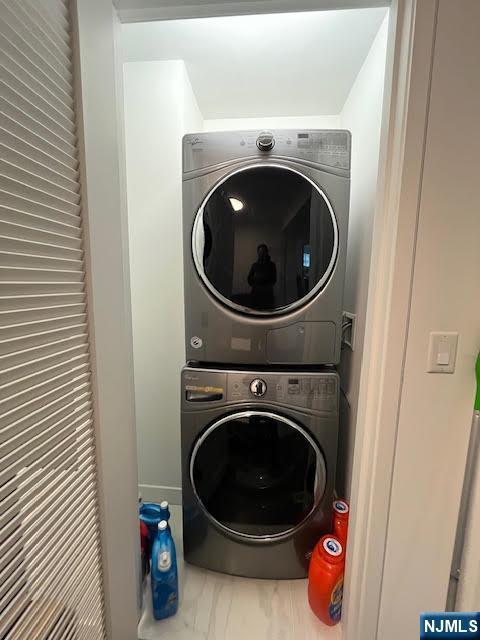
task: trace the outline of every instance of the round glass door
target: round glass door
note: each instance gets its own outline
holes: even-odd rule
[[[211,293],[226,305],[239,311],[258,315],[284,313],[302,305],[321,290],[326,283],[335,265],[338,246],[338,233],[335,215],[326,195],[310,180],[295,170],[278,165],[263,164],[248,167],[230,174],[210,192],[198,211],[193,228],[192,243],[194,261],[199,275]]]
[[[190,473],[193,489],[209,517],[223,529],[241,536],[260,538],[280,536],[290,531],[304,521],[321,500],[326,487],[326,470],[323,456],[315,442],[304,429],[292,421],[279,415],[261,411],[246,411],[224,417],[210,426],[198,440],[193,450],[190,465]]]

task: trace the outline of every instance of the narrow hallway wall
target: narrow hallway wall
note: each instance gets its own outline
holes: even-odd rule
[[[204,131],[213,131],[245,130],[254,129],[279,129],[283,128],[300,129],[316,129],[314,128],[334,129],[340,127],[340,117],[337,115],[327,115],[319,116],[312,115],[308,116],[285,116],[248,118],[204,119]]]
[[[351,188],[346,278],[344,300],[344,310],[356,314],[356,339],[353,352],[347,347],[343,347],[340,371],[344,395],[341,399],[341,417],[339,451],[339,462],[337,472],[337,492],[350,498],[350,488],[361,365],[362,361],[373,227],[376,196],[383,99],[388,20],[386,16],[346,101],[340,116],[341,127],[350,130],[352,135]]]
[[[156,500],[167,499],[173,503],[179,503],[181,498],[180,445],[180,371],[185,361],[184,341],[183,269],[181,190],[181,140],[184,132],[203,129],[203,121],[190,85],[183,61],[128,62],[124,66],[127,176],[131,278],[138,461],[140,490],[144,499]]]

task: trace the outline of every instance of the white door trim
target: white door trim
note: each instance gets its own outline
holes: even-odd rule
[[[116,40],[118,21],[110,0],[73,0],[71,5],[73,28],[76,99],[78,112],[82,207],[85,218],[85,243],[94,404],[105,603],[106,631],[109,640],[132,640],[137,637],[140,547],[138,514],[138,484],[135,424],[135,404],[133,380],[133,363],[124,149],[123,101],[122,74],[118,75]]]
[[[350,640],[371,640],[377,638],[377,629],[391,491],[410,307],[431,75],[436,18],[437,0],[399,0],[392,4],[386,85],[385,120],[382,135],[381,173],[375,219],[363,364],[361,376],[352,483],[352,504],[345,595],[344,636]]]
[[[394,0],[391,11],[380,181],[372,254],[369,300],[353,474],[352,509],[344,610],[344,637],[348,640],[374,640],[376,635],[398,417],[412,281],[424,137],[427,112],[436,0]],[[109,376],[115,369],[116,350],[131,366],[131,345],[126,344],[130,331],[127,253],[120,257],[120,245],[127,246],[123,205],[125,186],[122,176],[124,160],[122,122],[116,118],[122,103],[113,82],[120,62],[115,53],[115,17],[110,0],[81,0],[82,10],[90,15],[90,21],[80,21],[80,42],[83,34],[89,52],[82,60],[83,119],[89,142],[85,149],[91,246],[93,306],[93,322],[100,365],[97,369],[97,391],[99,407],[103,407],[105,421],[100,417],[100,458],[107,471],[100,479],[101,488],[106,506],[103,513],[105,532],[118,536],[115,542],[116,558],[106,556],[106,565],[116,560],[123,569],[106,587],[111,620],[126,597],[126,580],[132,577],[131,557],[135,550],[132,520],[129,515],[136,490],[136,443],[131,411],[134,401],[129,372],[123,378],[121,394],[114,394]],[[102,235],[99,217],[105,214],[95,201],[97,190],[106,187],[103,151],[108,150],[108,167],[116,176],[108,184],[113,203],[107,214],[114,236],[115,263],[105,267],[105,257],[112,250],[111,241]],[[130,581],[127,596],[133,601],[122,611],[123,627],[109,636],[117,640],[130,640],[136,614]],[[119,414],[119,407],[126,413],[120,418],[121,454],[116,474],[112,472],[119,441],[109,415]],[[108,279],[111,286],[124,292],[113,305],[101,298],[102,284]],[[170,4],[169,18],[196,17],[195,13],[185,15],[185,8],[200,5],[183,3]],[[293,0],[267,3],[272,10],[299,10],[301,4]],[[118,324],[119,314],[124,314],[125,325],[123,335],[105,335],[106,327]],[[332,0],[311,1],[312,8],[338,8],[339,3]],[[242,13],[257,13],[259,2],[242,2]],[[203,4],[203,12],[222,4],[231,9],[234,2]],[[348,6],[379,6],[377,2],[352,2]],[[111,117],[104,129],[99,125],[103,117],[106,125],[108,113]],[[107,273],[99,277],[100,268],[108,268]],[[111,15],[111,25],[107,25],[108,10]],[[102,19],[95,27],[95,15]],[[91,30],[87,38],[82,30]],[[102,85],[102,79],[108,86],[108,92]]]

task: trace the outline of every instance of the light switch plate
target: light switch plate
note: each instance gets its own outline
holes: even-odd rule
[[[458,332],[431,332],[429,340],[427,371],[431,373],[453,373],[455,370],[456,357],[458,340]]]

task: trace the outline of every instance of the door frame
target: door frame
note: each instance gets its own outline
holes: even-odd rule
[[[346,609],[344,619],[345,639],[350,640],[368,640],[377,638],[378,624],[398,426],[409,324],[425,147],[438,0],[399,0],[392,3],[387,52],[387,62],[379,171],[379,189],[376,203],[363,361],[361,374],[352,481],[352,507],[345,587]]]
[[[125,7],[120,13],[124,20],[168,19],[267,12],[383,6],[390,5],[389,31],[378,194],[374,227],[365,341],[360,388],[353,471],[350,534],[345,581],[343,636],[346,640],[372,640],[376,638],[396,440],[410,306],[423,157],[426,126],[437,0],[348,1],[322,0],[271,0],[201,4],[158,0],[157,10],[145,9],[143,0],[116,0],[123,8],[129,1],[136,11],[128,16]],[[122,61],[118,49],[119,17],[110,0],[73,0],[72,8],[77,20],[76,39],[79,44],[78,71],[81,98],[81,135],[84,139],[84,199],[87,205],[87,243],[89,247],[89,288],[93,300],[91,319],[96,357],[95,370],[99,451],[101,510],[104,540],[105,590],[109,639],[130,640],[135,637],[138,612],[134,595],[135,563],[131,559],[138,555],[138,541],[135,537],[135,496],[137,491],[131,327],[125,197],[126,193],[121,74]],[[114,203],[108,207],[109,235],[102,223],[107,198]],[[120,376],[121,394],[116,393],[111,371]],[[106,284],[119,294],[112,301],[106,293]],[[109,328],[117,326],[121,317],[122,332],[109,332]],[[105,266],[105,255],[114,255],[114,261]],[[117,371],[119,362],[123,363],[122,375]]]
[[[129,268],[124,140],[122,73],[118,63],[117,41],[119,22],[110,0],[70,0],[76,109],[78,126],[79,160],[88,308],[90,352],[92,357],[92,377],[98,489],[106,631],[108,640],[131,640],[136,637],[140,607],[140,558],[138,508],[138,480],[135,423],[135,409]]]

